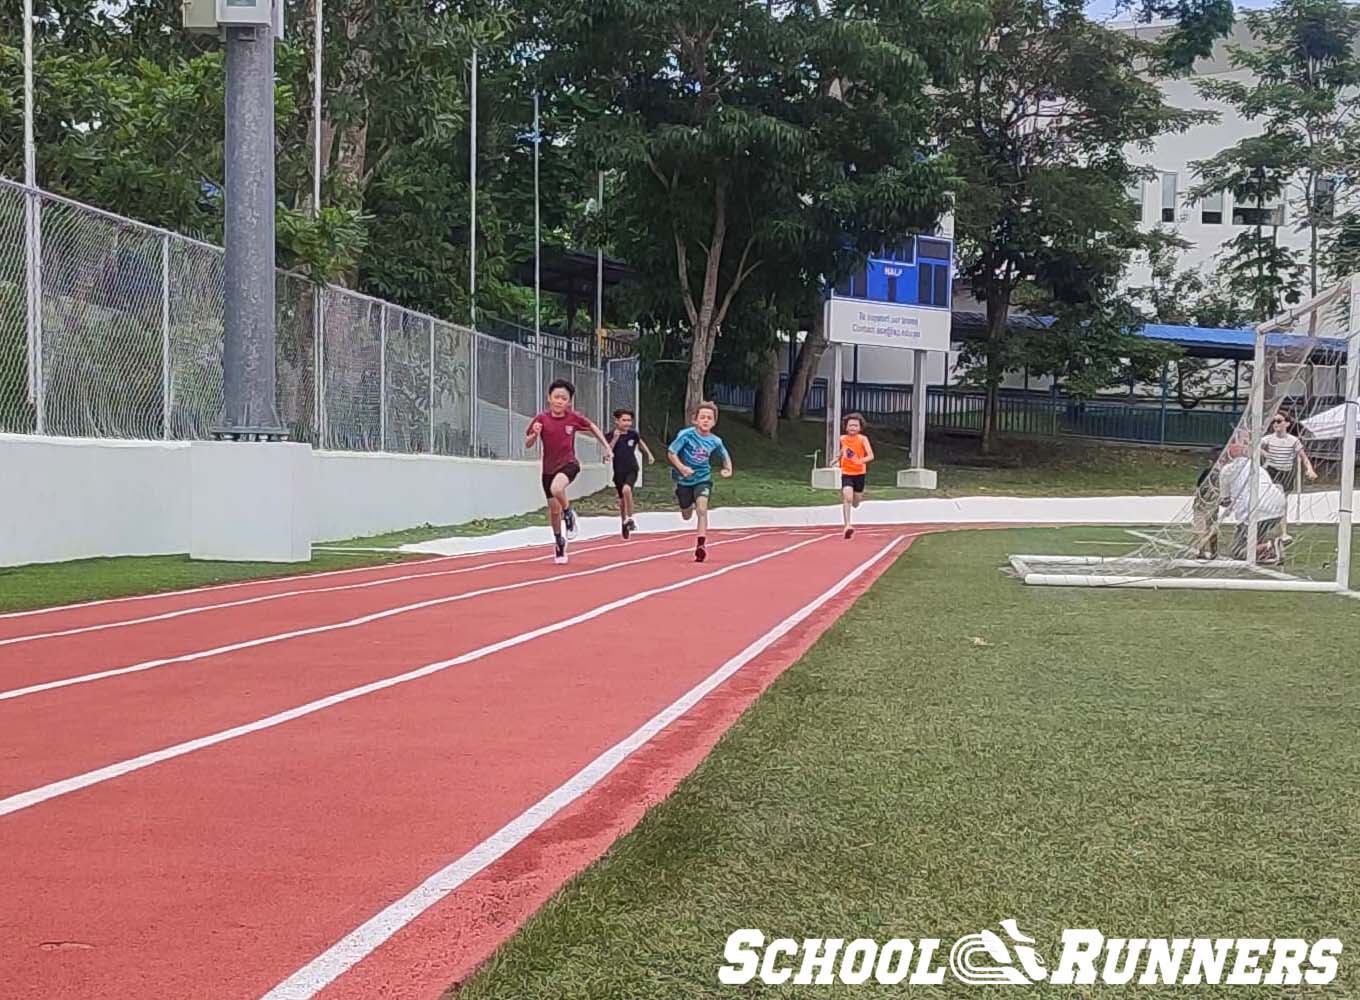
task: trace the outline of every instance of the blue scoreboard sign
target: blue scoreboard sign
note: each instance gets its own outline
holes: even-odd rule
[[[950,317],[953,271],[953,243],[946,238],[918,236],[894,252],[872,257],[829,291],[827,332],[834,342],[948,351],[950,340]]]
[[[832,292],[833,297],[949,309],[951,302],[953,244],[950,240],[933,237],[917,237],[892,254],[870,257],[862,267],[841,281]]]

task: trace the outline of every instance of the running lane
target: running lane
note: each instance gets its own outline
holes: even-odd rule
[[[775,549],[755,546],[686,570],[694,583],[630,603],[510,649],[37,805],[0,819],[0,833],[8,849],[0,861],[0,892],[13,902],[0,917],[0,994],[9,997],[257,999],[384,907],[510,822],[709,674],[883,548],[885,536],[867,531],[850,543],[833,537],[706,580],[704,574]],[[400,943],[422,955],[426,964],[389,996],[434,997],[446,982],[449,941],[413,929]],[[560,593],[530,590],[520,607],[525,628],[563,620]],[[633,592],[678,582],[663,561],[626,570]],[[393,977],[365,963],[331,988],[337,995],[373,997],[368,976]],[[584,811],[583,821],[611,824],[612,816]],[[553,879],[567,874],[547,858]],[[570,843],[548,844],[559,856]],[[827,617],[808,622],[819,632]]]
[[[0,705],[16,689],[165,658],[182,656],[253,640],[327,626],[413,604],[534,579],[548,580],[567,572],[553,564],[550,554],[542,552],[514,553],[495,560],[443,561],[432,566],[413,565],[404,573],[359,579],[331,577],[262,594],[199,594],[192,603],[168,610],[139,608],[136,613],[91,627],[44,621],[42,630],[0,640]],[[568,572],[682,547],[685,541],[665,536],[645,536],[634,543],[610,542],[574,550]]]
[[[425,593],[426,581],[412,594],[390,594],[387,601],[443,601],[349,628],[323,631],[272,644],[236,649],[207,657],[0,700],[0,732],[6,733],[0,764],[0,798],[250,721],[516,635],[525,629],[526,609],[545,608],[562,617],[632,593],[636,570],[652,567],[655,578],[665,583],[695,575],[689,547],[671,538],[635,548],[584,553],[565,566],[519,565],[462,578],[458,594]],[[789,543],[787,536],[740,533],[714,547],[715,560],[731,550],[751,554]],[[325,620],[344,621],[353,617],[348,606],[333,607]],[[498,576],[512,571],[519,579]]]

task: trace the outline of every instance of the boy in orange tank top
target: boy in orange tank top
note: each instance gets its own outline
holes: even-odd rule
[[[851,413],[843,419],[843,431],[839,443],[839,461],[841,472],[844,537],[849,540],[854,534],[851,519],[852,508],[857,508],[863,499],[868,463],[874,460],[874,454],[868,438],[863,434],[864,418],[858,413]]]

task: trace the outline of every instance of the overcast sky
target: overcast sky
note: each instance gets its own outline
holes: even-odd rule
[[[1086,6],[1090,16],[1097,19],[1105,19],[1111,17],[1116,8],[1116,0],[1094,0]],[[1272,0],[1237,0],[1236,7],[1240,9],[1259,9],[1272,6]],[[1123,14],[1120,19],[1126,18],[1128,14]]]

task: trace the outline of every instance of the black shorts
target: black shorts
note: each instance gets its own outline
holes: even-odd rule
[[[866,478],[865,474],[854,475],[842,474],[841,481],[842,488],[851,487],[853,492],[862,494],[865,490]]]
[[[555,471],[542,473],[542,485],[545,498],[552,498],[552,484],[557,475],[561,474],[566,476],[569,484],[574,481],[581,471],[579,463],[575,462],[570,462]]]
[[[1294,492],[1297,476],[1295,467],[1284,469],[1267,466],[1266,470],[1271,479],[1286,493]]]
[[[681,510],[687,510],[695,507],[698,497],[710,497],[713,485],[711,481],[705,481],[693,485],[677,484],[675,488],[675,495]]]
[[[621,468],[615,467],[613,473],[613,483],[617,493],[621,496],[625,486],[632,487],[636,485],[638,477],[638,468],[636,466],[628,468]]]

